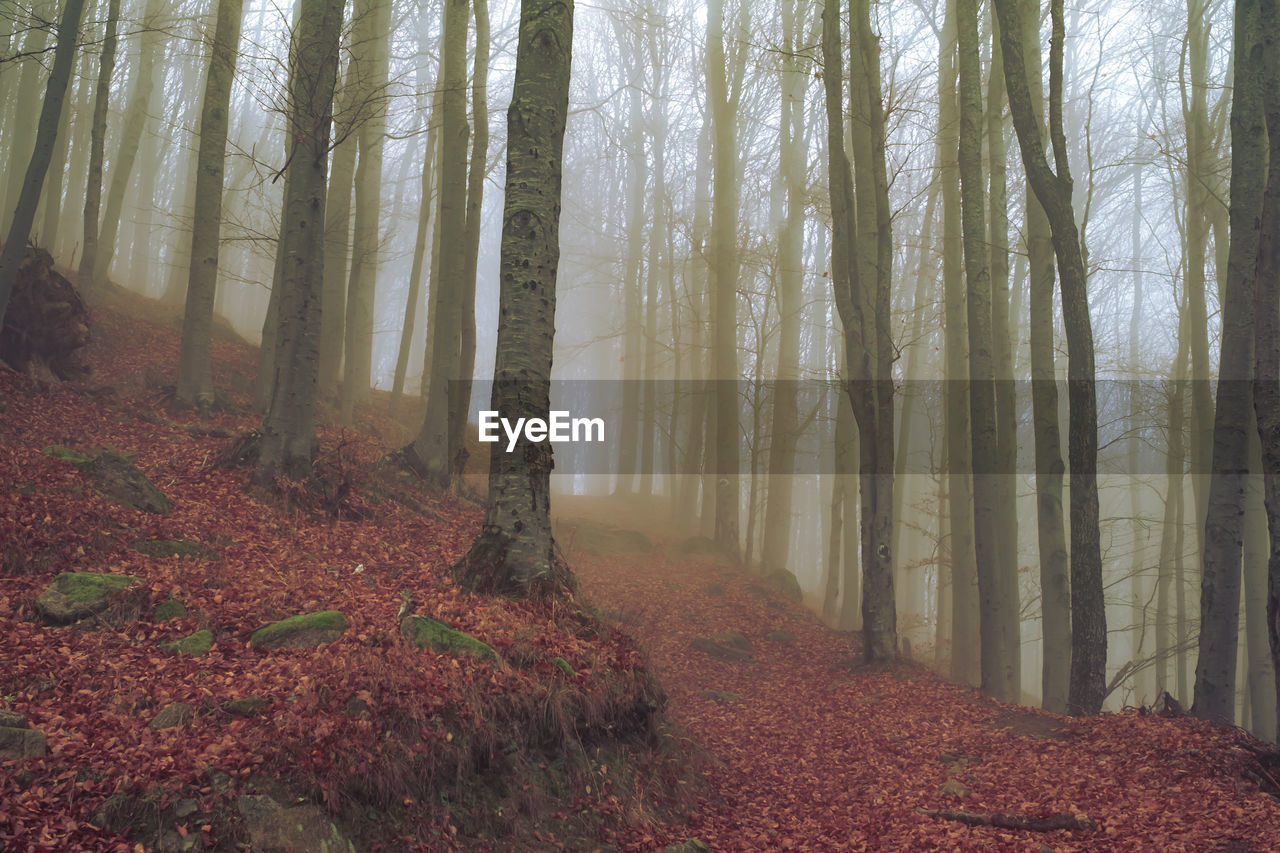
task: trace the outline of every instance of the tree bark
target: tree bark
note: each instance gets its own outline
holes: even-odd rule
[[[219,262],[222,203],[231,88],[235,70],[242,19],[242,0],[220,0],[201,115],[190,264],[179,361],[176,395],[180,404],[197,407],[207,414],[215,403],[210,346]]]
[[[83,230],[84,240],[78,279],[82,286],[93,286],[98,248],[98,234],[103,174],[103,162],[111,79],[115,63],[120,0],[108,0],[108,13],[97,82],[91,130],[90,157],[85,197]]]
[[[505,417],[548,417],[553,348],[563,143],[568,106],[573,0],[522,0],[514,91],[508,114],[508,149],[500,269],[499,327],[491,406]],[[525,594],[559,591],[572,577],[557,569],[550,520],[550,474],[553,463],[551,443],[532,443],[523,437],[511,454],[498,443],[491,444],[488,506],[484,527],[467,554],[453,568],[463,587],[474,591]]]

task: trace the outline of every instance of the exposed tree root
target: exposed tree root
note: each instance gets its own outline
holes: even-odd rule
[[[1041,832],[1048,832],[1064,830],[1089,830],[1097,828],[1097,824],[1092,819],[1070,815],[1058,815],[1042,818],[1032,818],[1001,813],[981,814],[942,809],[937,810],[919,808],[915,811],[920,814],[941,819],[957,821],[972,826],[989,826],[1006,829]]]

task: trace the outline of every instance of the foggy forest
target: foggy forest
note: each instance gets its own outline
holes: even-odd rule
[[[1280,850],[1280,167],[1280,5],[1274,0],[417,0],[0,0],[0,850]]]

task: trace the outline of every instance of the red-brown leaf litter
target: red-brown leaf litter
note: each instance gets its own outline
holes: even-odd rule
[[[1264,747],[1239,730],[1137,712],[1078,719],[992,702],[911,662],[874,670],[861,666],[855,635],[834,631],[757,579],[707,561],[667,561],[660,525],[650,525],[653,554],[604,555],[562,541],[582,585],[577,599],[598,609],[598,620],[566,602],[512,602],[461,593],[446,571],[478,531],[483,511],[465,498],[418,493],[404,501],[374,487],[369,468],[410,434],[385,416],[385,400],[362,412],[354,428],[325,427],[318,462],[342,498],[290,483],[273,493],[248,489],[248,473],[212,464],[233,440],[258,423],[248,406],[256,353],[223,331],[215,342],[216,381],[239,409],[205,418],[173,409],[166,394],[177,360],[178,326],[171,312],[119,292],[93,304],[92,380],[65,384],[0,370],[0,708],[20,713],[48,738],[44,758],[0,759],[0,850],[146,850],[127,827],[107,827],[105,805],[143,796],[170,833],[200,849],[236,849],[235,826],[211,819],[268,777],[291,779],[335,814],[348,815],[357,792],[384,809],[389,830],[360,837],[369,848],[386,850],[541,849],[649,851],[697,838],[714,850],[1038,850],[1280,851],[1280,801],[1261,788],[1271,781],[1254,754]],[[426,765],[435,785],[462,791],[469,766],[459,745],[492,733],[495,753],[520,738],[521,723],[637,689],[655,674],[667,696],[663,722],[624,789],[599,752],[573,780],[566,800],[523,827],[518,818],[495,816],[492,828],[456,824],[448,807],[401,796]],[[65,570],[137,575],[147,588],[138,613],[84,628],[47,625],[34,611],[34,598]],[[84,452],[108,446],[128,455],[174,503],[165,516],[121,508],[96,493],[75,467],[41,451],[56,443]],[[514,666],[410,648],[399,638],[396,617],[406,590],[419,612],[485,641]],[[342,637],[317,649],[264,652],[247,644],[253,629],[286,616],[339,609],[351,625]],[[1045,832],[976,826],[919,812],[942,809],[985,815],[1074,818],[1085,828]],[[722,661],[692,647],[693,640],[731,630],[744,634],[752,649],[746,660]],[[561,532],[574,529],[571,513],[644,528],[603,502],[580,497],[561,502]],[[219,558],[148,557],[131,546],[148,539],[199,541]],[[161,647],[199,629],[212,630],[216,644],[202,657],[177,655]],[[151,720],[171,702],[192,706],[186,724],[152,731]],[[155,605],[180,600],[189,615],[152,622]],[[228,714],[228,702],[259,698],[253,715]],[[178,800],[191,801],[186,821],[173,815]]]

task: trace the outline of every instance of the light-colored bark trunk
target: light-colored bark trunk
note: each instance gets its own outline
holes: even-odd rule
[[[242,0],[220,0],[202,109],[200,142],[198,151],[189,280],[187,287],[178,370],[176,397],[182,405],[197,407],[207,413],[215,404],[210,346],[219,261],[224,176],[231,90],[237,56],[242,17]]]
[[[91,130],[91,141],[84,207],[83,236],[83,250],[79,267],[79,280],[82,286],[93,286],[96,266],[103,172],[104,151],[110,95],[110,85],[115,63],[120,0],[109,0],[107,18],[97,81]]]

